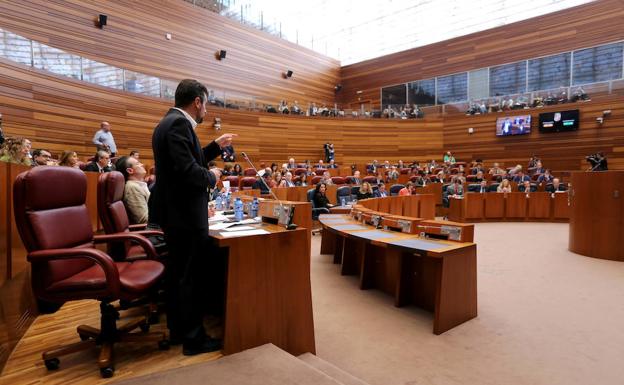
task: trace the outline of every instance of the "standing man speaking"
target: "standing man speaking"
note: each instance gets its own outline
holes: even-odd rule
[[[203,326],[203,315],[210,296],[203,283],[222,272],[216,271],[216,255],[212,254],[208,234],[208,189],[213,188],[220,179],[221,171],[215,168],[208,170],[207,163],[221,154],[222,148],[231,145],[234,134],[224,134],[203,148],[195,132],[196,126],[204,120],[208,92],[205,86],[195,80],[185,79],[180,82],[175,92],[175,107],[170,109],[154,130],[152,142],[156,173],[156,182],[153,193],[150,217],[161,226],[164,231],[169,251],[166,274],[167,321],[172,342],[182,341],[184,355],[192,355],[221,349],[221,341],[208,337]]]

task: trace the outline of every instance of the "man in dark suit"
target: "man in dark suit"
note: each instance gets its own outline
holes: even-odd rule
[[[109,166],[110,160],[110,154],[106,151],[100,150],[97,151],[93,161],[88,163],[84,170],[84,171],[88,171],[101,173],[113,171],[113,167]]]
[[[167,321],[172,343],[183,343],[183,354],[190,355],[218,350],[221,346],[221,341],[207,336],[203,326],[203,317],[208,303],[213,300],[208,293],[216,296],[221,289],[214,282],[222,282],[224,272],[217,262],[216,250],[211,249],[208,234],[208,190],[214,187],[222,174],[218,168],[208,170],[207,163],[222,153],[222,149],[230,145],[235,134],[224,134],[202,149],[195,131],[196,126],[204,120],[208,92],[205,86],[195,80],[185,79],[180,82],[175,92],[175,107],[170,109],[154,130],[152,141],[156,172],[156,182],[152,195],[153,219],[164,231],[169,250],[165,286],[167,294]],[[216,292],[207,288],[211,283]]]
[[[560,181],[558,178],[554,178],[552,184],[547,184],[545,190],[548,192],[552,193],[559,192],[563,192],[567,191],[567,188],[565,184],[560,183]]]

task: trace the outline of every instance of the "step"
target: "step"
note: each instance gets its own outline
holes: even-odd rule
[[[367,383],[345,371],[311,353],[306,353],[298,356],[298,358],[315,368],[333,378],[339,382],[344,385],[368,385]]]
[[[121,380],[113,383],[119,385],[168,385],[172,384],[193,385],[288,385],[344,385],[292,355],[271,344],[261,346],[215,360],[151,374],[144,376]]]

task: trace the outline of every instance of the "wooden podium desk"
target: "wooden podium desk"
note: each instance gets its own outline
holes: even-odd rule
[[[271,343],[296,356],[307,352],[315,353],[314,329],[311,296],[309,255],[303,246],[307,241],[308,229],[287,230],[282,226],[264,223],[251,226],[270,232],[266,234],[226,238],[221,235],[221,231],[210,230],[210,235],[216,247],[223,248],[227,256],[227,272],[223,354],[231,354],[268,343]]]
[[[319,220],[323,227],[323,236],[334,242],[334,263],[341,263],[341,275],[354,274],[359,275],[361,289],[376,288],[395,297],[395,307],[412,304],[434,312],[433,334],[440,334],[477,316],[477,295],[476,244],[468,242],[455,242],[422,238],[415,235],[377,229],[357,221],[347,215],[337,214],[328,214],[319,216]]]

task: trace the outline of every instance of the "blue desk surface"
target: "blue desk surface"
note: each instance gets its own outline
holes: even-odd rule
[[[392,242],[389,242],[389,244],[394,245],[417,249],[421,250],[432,251],[449,247],[449,245],[435,242],[418,239],[407,239],[405,240],[400,240]]]
[[[342,225],[339,225],[333,226],[333,229],[344,231],[359,230],[365,230],[370,229],[370,227],[354,224],[346,224]]]
[[[364,238],[372,240],[374,240],[386,238],[392,238],[397,237],[397,233],[391,233],[385,232],[378,230],[369,230],[371,231],[366,231],[354,233],[355,236]]]

